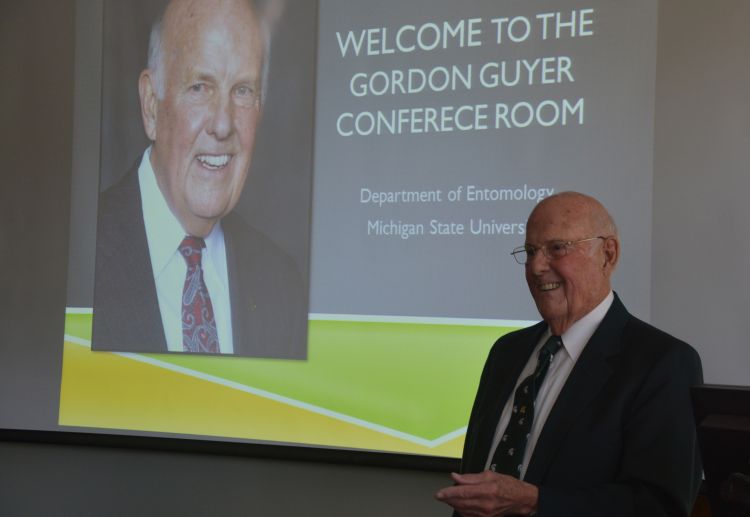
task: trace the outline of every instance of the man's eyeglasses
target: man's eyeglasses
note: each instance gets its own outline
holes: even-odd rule
[[[567,255],[574,246],[580,243],[591,241],[599,239],[606,240],[608,237],[600,236],[588,238],[573,241],[551,241],[541,246],[525,245],[516,248],[510,253],[519,264],[524,265],[533,259],[537,252],[542,251],[545,257],[551,260],[559,259]]]

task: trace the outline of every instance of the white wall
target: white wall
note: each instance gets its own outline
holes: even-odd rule
[[[652,322],[692,344],[699,352],[703,361],[705,381],[709,383],[750,385],[750,211],[750,31],[746,28],[750,17],[750,2],[743,0],[704,1],[700,0],[662,0],[660,7],[655,159],[652,294]]]
[[[290,462],[236,457],[44,444],[0,443],[0,516],[64,516],[87,517],[111,516],[136,517],[200,516],[337,517],[405,517],[450,516],[450,509],[432,498],[437,489],[448,484],[446,475],[436,473],[366,467]]]

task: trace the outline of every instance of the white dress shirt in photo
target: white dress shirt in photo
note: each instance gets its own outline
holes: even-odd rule
[[[182,315],[182,295],[187,269],[184,257],[179,253],[178,249],[186,234],[179,221],[171,211],[158,186],[150,161],[150,146],[144,153],[138,172],[144,222],[158,302],[169,352],[183,352]],[[224,354],[233,354],[231,310],[225,243],[220,221],[214,227],[209,235],[204,238],[206,247],[203,251],[202,258],[203,277],[211,300],[218,334],[220,352]]]

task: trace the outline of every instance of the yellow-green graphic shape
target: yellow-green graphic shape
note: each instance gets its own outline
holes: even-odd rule
[[[60,425],[170,433],[456,457],[460,457],[465,427],[484,360],[492,343],[501,335],[515,328],[448,324],[314,320],[309,321],[308,360],[301,361],[176,354],[134,354],[90,351],[91,313],[67,313],[59,421]]]

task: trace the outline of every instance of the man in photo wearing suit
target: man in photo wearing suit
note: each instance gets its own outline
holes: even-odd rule
[[[688,387],[703,382],[700,358],[689,345],[631,316],[611,288],[610,279],[620,256],[620,243],[612,217],[596,199],[569,191],[545,199],[534,208],[527,223],[526,243],[512,252],[517,261],[524,265],[528,287],[543,320],[537,325],[502,336],[494,345],[484,367],[466,435],[460,474],[452,474],[454,486],[443,488],[435,496],[464,516],[537,515],[541,517],[689,516],[702,476]]]
[[[256,130],[261,117],[264,71],[267,64],[268,31],[253,4],[247,0],[173,0],[154,25],[149,44],[148,68],[141,73],[138,85],[144,129],[151,143],[138,163],[117,184],[100,194],[97,239],[92,349],[138,352],[183,352],[300,359],[306,358],[307,292],[298,268],[289,255],[261,232],[247,225],[232,211],[241,194],[252,159]]]

